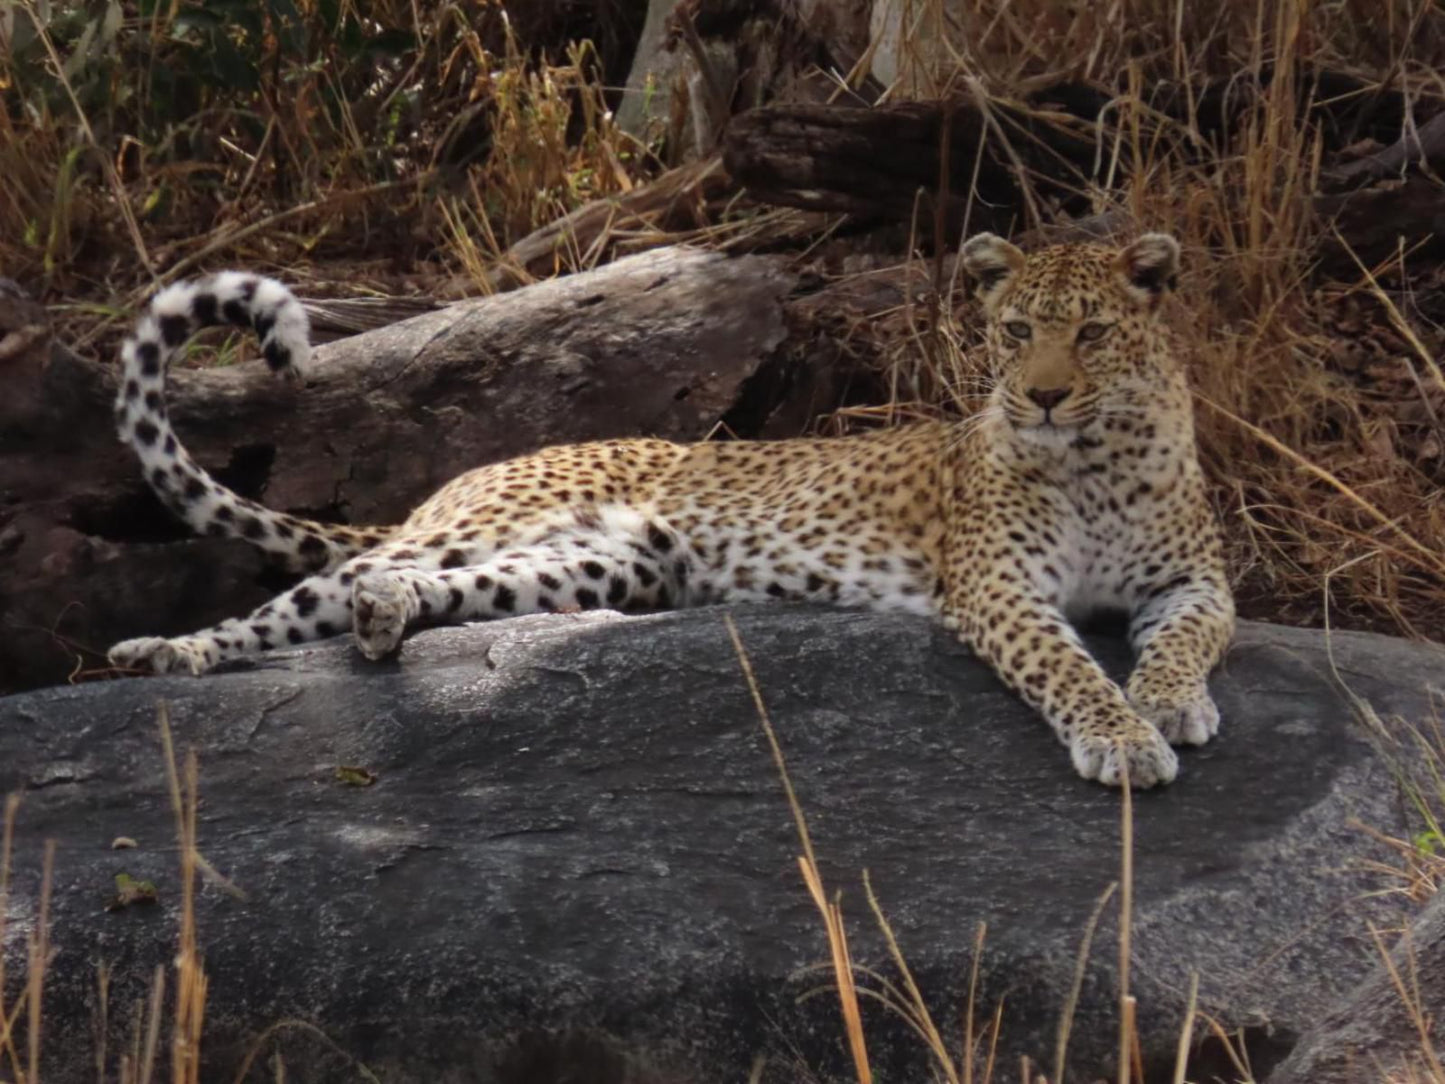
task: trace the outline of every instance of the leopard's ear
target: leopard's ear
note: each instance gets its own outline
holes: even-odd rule
[[[1166,292],[1174,290],[1177,286],[1180,255],[1180,245],[1172,235],[1162,233],[1146,233],[1119,252],[1116,265],[1124,281],[1126,291],[1147,308],[1156,308]]]
[[[964,268],[977,284],[977,295],[987,308],[991,308],[1010,278],[1021,270],[1026,262],[1026,257],[1019,249],[995,234],[985,232],[973,236],[963,245],[961,252]]]

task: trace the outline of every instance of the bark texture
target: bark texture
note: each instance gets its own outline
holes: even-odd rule
[[[293,513],[355,524],[399,522],[425,496],[463,470],[556,443],[636,435],[701,440],[721,421],[756,430],[770,414],[778,389],[809,382],[794,363],[807,346],[792,335],[785,303],[797,280],[776,258],[725,256],[672,247],[497,297],[464,302],[318,348],[315,379],[302,388],[271,379],[259,364],[173,374],[169,398],[179,432],[200,462],[239,493]],[[109,643],[132,634],[169,634],[210,623],[263,602],[280,584],[244,544],[195,539],[150,495],[132,455],[116,441],[111,421],[116,365],[82,358],[28,330],[43,325],[43,311],[16,303],[6,341],[19,346],[1,360],[6,388],[0,411],[0,690],[55,682],[98,661]]]

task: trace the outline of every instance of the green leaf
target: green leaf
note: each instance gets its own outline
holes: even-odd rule
[[[344,785],[360,787],[370,787],[377,781],[377,775],[366,767],[342,765],[335,768],[335,778]]]
[[[111,911],[123,909],[134,905],[154,903],[158,901],[158,892],[153,882],[134,878],[122,871],[115,876],[116,894],[106,905],[106,909]]]

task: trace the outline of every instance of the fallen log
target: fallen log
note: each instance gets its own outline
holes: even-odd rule
[[[817,211],[846,212],[865,220],[915,224],[922,244],[953,246],[962,227],[1013,234],[1025,223],[1041,224],[1090,211],[1080,193],[1095,182],[1096,146],[1114,139],[1096,123],[1102,97],[1089,87],[1063,83],[1036,91],[1025,105],[1013,106],[962,96],[939,101],[913,101],[870,107],[787,103],[761,107],[734,117],[726,133],[722,160],[733,180],[759,202]],[[1323,220],[1336,222],[1340,237],[1324,245],[1325,272],[1355,278],[1356,268],[1343,254],[1346,245],[1369,263],[1420,244],[1440,248],[1445,204],[1437,183],[1410,171],[1437,169],[1445,148],[1445,119],[1438,117],[1376,155],[1328,162],[1314,206]],[[1194,115],[1216,127],[1231,122],[1212,92],[1203,93]],[[1311,115],[1337,141],[1359,129],[1313,105]],[[1378,111],[1392,114],[1389,102],[1380,102]]]
[[[783,305],[796,280],[778,258],[724,256],[673,247],[497,297],[464,302],[318,348],[313,381],[301,388],[270,379],[259,364],[173,374],[170,399],[178,430],[200,462],[242,495],[300,515],[356,524],[398,522],[427,494],[465,469],[556,443],[635,435],[699,440],[720,424],[755,433],[772,412],[780,389],[806,392],[812,378],[796,365],[809,346],[790,326]],[[115,365],[78,356],[35,332],[40,307],[14,306],[0,339],[15,347],[3,362],[7,393],[0,406],[0,690],[35,687],[98,664],[109,643],[133,634],[179,633],[261,604],[279,582],[243,544],[193,537],[149,493],[133,457],[115,441],[111,418]]]
[[[1413,262],[1445,257],[1445,193],[1436,179],[1412,174],[1401,179],[1386,180],[1347,192],[1329,192],[1315,196],[1314,207],[1321,220],[1332,226],[1321,236],[1319,274],[1352,282],[1360,277],[1359,264],[1372,267],[1407,254]]]
[[[1058,113],[1048,124],[1029,111],[997,106],[985,111],[966,99],[940,102],[909,102],[873,107],[802,104],[762,107],[734,117],[725,134],[723,161],[730,175],[758,201],[817,211],[845,212],[869,218],[932,223],[941,212],[948,241],[953,242],[971,206],[970,226],[1007,232],[1032,194],[1020,182],[1026,174],[1039,195],[1055,197],[1066,204],[1094,158],[1094,141],[1088,125]]]

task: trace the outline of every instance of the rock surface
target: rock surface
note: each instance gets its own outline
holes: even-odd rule
[[[1270,1084],[1352,1084],[1364,1080],[1437,1081],[1441,1057],[1445,1057],[1445,1039],[1439,1030],[1445,1018],[1445,894],[1438,894],[1390,951],[1388,968],[1382,961],[1359,986],[1316,1021],[1270,1078]],[[1430,1046],[1421,1041],[1420,1021],[1429,1022]],[[1382,932],[1382,944],[1387,948],[1396,940],[1395,931]]]
[[[179,744],[200,752],[200,848],[247,895],[243,901],[207,885],[197,910],[209,985],[207,1069],[228,1080],[260,1031],[282,1018],[309,1020],[386,1080],[539,1080],[539,1063],[597,1065],[599,1036],[623,1052],[602,1076],[635,1080],[645,1064],[666,1080],[739,1081],[766,1054],[765,1080],[796,1080],[799,1062],[825,1080],[849,1075],[835,998],[829,991],[823,930],[798,875],[794,826],[719,610],[650,616],[543,616],[417,635],[394,663],[368,665],[341,639],[200,679],[149,679],[46,690],[0,700],[0,792],[22,792],[6,953],[14,977],[37,901],[42,839],[56,840],[44,1064],[50,1079],[92,1078],[96,963],[111,965],[111,1051],[123,1048],[132,1005],[174,953],[179,888],[175,836],[155,723],[157,699],[166,698]],[[1001,1066],[1027,1052],[1051,1072],[1056,1031],[1090,912],[1119,871],[1119,796],[1078,779],[1045,727],[947,635],[920,619],[775,606],[737,610],[737,620],[811,827],[829,891],[840,891],[856,962],[892,972],[860,885],[865,868],[947,1041],[957,1049],[975,930],[986,921],[978,1019],[1004,999]],[[1353,870],[1383,850],[1350,820],[1399,833],[1401,807],[1391,773],[1358,732],[1317,633],[1246,625],[1214,685],[1225,729],[1209,748],[1186,753],[1175,785],[1136,797],[1132,983],[1146,1064],[1171,1063],[1191,970],[1200,972],[1201,1005],[1228,1027],[1257,1028],[1256,1069],[1278,1059],[1306,1027],[1366,975],[1375,960],[1365,923],[1398,918],[1362,895],[1376,884]],[[1361,633],[1334,635],[1337,674],[1382,713],[1424,718],[1427,685],[1445,686],[1445,655]],[[1117,949],[1111,910],[1096,933],[1069,1046],[1072,1080],[1111,1074]],[[897,1081],[928,1070],[920,1042],[872,1001],[864,1009],[876,1075]],[[292,1027],[269,1040],[258,1066],[278,1044],[295,1080],[355,1079],[342,1060],[312,1034]],[[120,872],[156,884],[160,905],[103,910]],[[1094,647],[1117,673],[1127,662],[1123,643],[1104,637]],[[371,787],[338,782],[343,764],[376,773]],[[133,837],[135,850],[110,850],[115,836]]]

